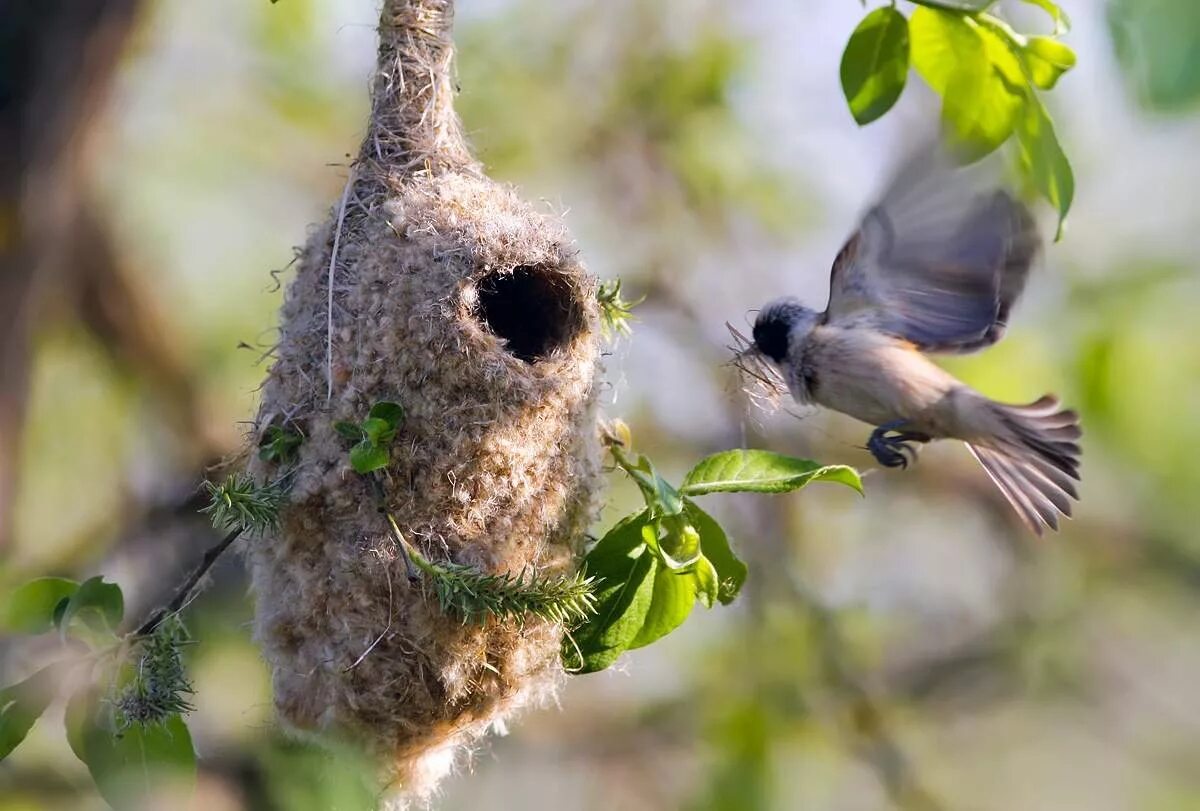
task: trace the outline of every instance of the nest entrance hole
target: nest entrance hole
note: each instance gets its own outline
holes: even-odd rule
[[[534,363],[546,359],[556,350],[566,347],[581,328],[584,319],[580,303],[576,300],[575,289],[561,274],[546,266],[517,266],[512,272],[488,274],[477,286],[478,297],[477,316],[492,333],[505,342],[505,350],[526,363]]]

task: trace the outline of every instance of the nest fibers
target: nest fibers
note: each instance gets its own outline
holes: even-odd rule
[[[387,505],[407,538],[430,559],[468,564],[486,572],[570,573],[578,566],[581,540],[593,516],[600,464],[595,408],[598,347],[595,291],[562,224],[522,203],[510,189],[485,179],[467,149],[451,107],[451,3],[444,0],[387,0],[382,13],[380,57],[367,136],[342,200],[304,250],[284,304],[277,359],[266,382],[256,430],[284,424],[304,433],[280,530],[253,540],[249,553],[256,603],[256,633],[272,670],[277,710],[291,728],[353,738],[383,758],[390,783],[405,797],[425,796],[461,751],[517,709],[552,695],[559,678],[560,626],[532,618],[469,624],[440,612],[436,599],[421,580],[411,580],[367,482],[348,467],[346,442],[332,427],[337,420],[361,421],[374,401],[396,401],[407,410],[386,471]],[[274,464],[255,462],[258,477],[270,481],[285,472]]]

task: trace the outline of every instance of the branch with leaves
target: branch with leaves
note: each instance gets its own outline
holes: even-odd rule
[[[596,613],[564,638],[562,655],[565,669],[575,673],[591,673],[610,667],[623,652],[651,644],[682,625],[698,601],[706,607],[734,602],[747,576],[747,565],[733,552],[727,532],[692,499],[715,492],[783,493],[798,490],[815,481],[837,482],[863,492],[860,477],[854,469],[841,465],[825,465],[761,450],[732,450],[709,456],[692,468],[678,488],[666,481],[644,455],[629,455],[629,430],[619,421],[607,434],[608,447],[616,465],[636,483],[645,501],[646,509],[622,519],[598,541],[585,557],[584,572],[596,581]]]
[[[996,0],[910,0],[917,6],[908,18],[892,3],[869,12],[850,37],[842,57],[840,73],[843,91],[855,120],[862,126],[879,119],[899,101],[911,66],[942,99],[942,123],[952,144],[967,161],[983,158],[1015,135],[1017,159],[1024,176],[1059,213],[1059,238],[1074,197],[1074,176],[1051,119],[1037,92],[1054,88],[1061,77],[1076,64],[1076,55],[1060,38],[1071,25],[1065,13],[1052,0],[1024,0],[1043,9],[1053,21],[1053,34],[1027,36],[1019,33],[993,11]]]

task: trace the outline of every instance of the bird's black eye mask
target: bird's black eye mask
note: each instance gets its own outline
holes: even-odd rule
[[[777,363],[781,363],[787,355],[790,326],[789,322],[778,314],[770,313],[765,313],[757,319],[753,329],[753,335],[754,343],[761,353]]]

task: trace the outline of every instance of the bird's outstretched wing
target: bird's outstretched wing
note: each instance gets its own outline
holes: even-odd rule
[[[971,352],[995,343],[1003,334],[1010,309],[1018,297],[1041,245],[1036,226],[1027,208],[1007,191],[982,181],[977,170],[956,168],[943,153],[928,150],[909,162],[890,185],[882,200],[866,214],[859,228],[839,254],[832,268],[830,298],[823,320],[832,325],[869,327],[909,341],[926,352]]]

